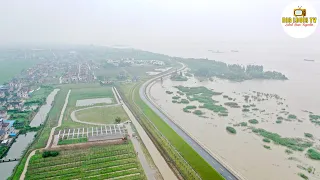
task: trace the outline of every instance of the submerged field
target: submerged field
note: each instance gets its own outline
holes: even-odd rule
[[[59,180],[66,179],[115,179],[113,178],[122,179],[146,179],[136,154],[131,143],[128,144],[91,147],[83,149],[61,150],[58,156],[54,157],[49,157],[43,158],[40,152],[36,153],[30,160],[26,176],[26,180],[51,179],[55,179]]]

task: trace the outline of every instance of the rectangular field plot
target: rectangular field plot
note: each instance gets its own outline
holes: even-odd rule
[[[142,180],[146,179],[131,142],[127,144],[91,147],[82,149],[64,150],[60,151],[59,155],[55,157],[51,157],[43,158],[41,153],[37,153],[30,159],[30,163],[27,170],[26,178],[27,180],[52,179],[62,180],[67,179],[142,179]]]
[[[94,99],[87,99],[77,100],[76,105],[76,107],[89,106],[91,106],[97,104],[111,104],[113,102],[111,98],[96,98]]]

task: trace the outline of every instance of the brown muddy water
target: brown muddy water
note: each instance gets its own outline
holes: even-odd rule
[[[320,114],[320,97],[319,74],[320,62],[309,63],[300,59],[304,56],[293,56],[290,61],[269,62],[259,63],[265,65],[267,69],[276,69],[286,74],[290,80],[284,81],[262,80],[253,80],[241,82],[230,82],[225,80],[217,79],[201,82],[194,78],[190,78],[187,82],[173,82],[168,78],[164,79],[162,86],[159,81],[153,84],[150,91],[153,100],[175,121],[190,133],[213,153],[221,158],[229,165],[247,179],[251,180],[262,179],[271,180],[302,179],[297,173],[302,173],[306,175],[311,179],[320,179],[320,161],[312,160],[306,157],[305,152],[295,152],[289,155],[285,153],[286,147],[270,143],[265,143],[261,140],[264,138],[253,133],[248,127],[234,127],[237,131],[236,135],[229,134],[226,130],[226,126],[232,126],[235,124],[255,118],[260,122],[255,125],[248,123],[248,126],[252,126],[258,128],[262,128],[268,131],[280,134],[283,137],[305,138],[303,133],[311,133],[314,137],[314,147],[320,147],[320,128],[311,123],[308,117],[309,113],[303,110],[310,111],[318,115]],[[175,86],[178,85],[193,87],[204,86],[215,91],[222,92],[235,100],[241,107],[241,108],[231,108],[224,105],[228,110],[229,114],[227,117],[221,117],[211,111],[201,109],[207,118],[200,117],[191,113],[185,113],[182,109],[187,105],[172,103],[172,96],[178,95]],[[216,55],[215,59],[221,59],[226,62],[237,63],[239,59],[246,59],[247,54],[237,53],[230,53],[226,55]],[[243,96],[248,95],[253,97],[257,96],[257,92],[276,94],[281,98],[269,98],[263,101],[252,100],[251,103],[246,103]],[[283,120],[281,124],[276,123],[277,115],[287,119],[289,114],[297,115],[297,119],[289,121]],[[242,105],[255,104],[258,111],[242,112],[242,111]],[[218,101],[222,105],[230,100],[221,96],[213,96],[213,99]],[[302,166],[306,168],[311,167],[315,168],[315,173],[313,174],[301,169],[297,166]],[[253,60],[249,61],[241,61],[241,64],[260,64]],[[166,90],[174,92],[171,96],[165,92]],[[271,151],[262,146],[267,145],[271,147]],[[191,101],[189,105],[200,105]],[[292,156],[296,160],[288,160]]]

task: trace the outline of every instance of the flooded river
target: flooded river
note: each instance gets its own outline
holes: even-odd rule
[[[237,53],[221,53],[217,54],[205,52],[202,57],[223,61],[227,63],[248,64],[261,64],[268,70],[276,70],[282,72],[288,76],[289,80],[285,81],[261,80],[253,80],[241,82],[230,82],[225,80],[217,79],[201,82],[194,78],[190,78],[187,82],[174,82],[167,78],[163,80],[162,86],[159,81],[154,84],[150,90],[153,100],[175,121],[190,133],[213,153],[221,158],[236,171],[249,180],[264,179],[268,180],[299,179],[298,173],[302,173],[306,175],[311,179],[320,179],[320,162],[309,159],[305,155],[306,152],[295,152],[289,155],[285,153],[286,147],[269,143],[262,142],[262,137],[257,135],[246,127],[235,127],[238,134],[234,135],[227,133],[226,127],[255,118],[260,122],[254,125],[248,124],[257,128],[262,128],[268,131],[280,134],[283,137],[305,138],[303,133],[311,133],[314,137],[314,147],[319,147],[320,129],[309,121],[309,113],[302,110],[307,110],[319,115],[320,91],[319,81],[320,58],[319,54],[311,53],[313,57],[319,60],[318,62],[309,62],[303,61],[305,54],[298,52],[291,54],[284,54],[280,52],[267,52],[252,53],[249,51],[240,51]],[[179,85],[194,87],[204,86],[215,91],[221,92],[226,95],[234,99],[241,107],[241,108],[228,108],[229,115],[226,117],[221,117],[211,111],[201,109],[205,114],[206,118],[198,116],[194,114],[186,113],[182,110],[186,105],[174,103],[172,103],[172,96],[178,95],[175,86]],[[246,95],[253,96],[257,92],[276,94],[282,98],[281,103],[277,100],[273,98],[263,101],[251,101],[259,111],[242,112],[242,106],[247,104],[242,96]],[[281,124],[276,123],[277,117],[280,116],[287,118],[288,114],[293,114],[297,116],[297,120],[287,121],[283,120]],[[218,101],[222,105],[230,100],[221,96],[213,96],[213,99]],[[300,167],[311,167],[315,168],[315,173],[309,173]],[[271,151],[262,146],[267,145],[271,147]],[[188,105],[200,105],[194,102],[191,102]],[[165,91],[171,91],[175,93],[169,95]],[[218,50],[223,52],[223,48]],[[285,109],[286,113],[281,112]]]
[[[52,106],[51,106],[55,96],[59,90],[60,89],[54,89],[49,95],[46,100],[46,104],[45,104],[42,106],[40,108],[38,112],[33,119],[30,124],[31,127],[35,127],[39,126],[43,123],[46,118],[46,117]]]

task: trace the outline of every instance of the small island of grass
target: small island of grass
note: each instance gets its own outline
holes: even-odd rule
[[[189,79],[187,77],[183,76],[183,73],[181,72],[179,73],[175,73],[171,75],[170,79],[173,81],[186,81]]]
[[[316,125],[320,125],[320,115],[309,114],[311,115],[309,115],[309,120]]]
[[[201,115],[206,114],[200,110],[196,110],[192,112],[194,113],[192,114],[195,114],[199,116],[203,116]]]
[[[272,148],[270,146],[264,145],[263,146],[263,147],[270,150]]]
[[[224,104],[224,105],[234,108],[239,108],[241,107],[237,104],[239,103],[233,102],[227,102],[225,103]]]
[[[288,119],[297,119],[297,116],[292,114],[289,114],[288,117]]]
[[[304,133],[305,137],[312,138],[313,138],[313,135],[310,133]]]
[[[281,124],[283,122],[281,120],[277,120],[276,122],[277,124]]]
[[[180,99],[180,96],[174,96],[171,98],[175,100]]]
[[[233,127],[227,126],[226,129],[229,133],[234,134],[236,134],[236,131]]]
[[[245,108],[241,110],[244,112],[249,112],[251,110],[247,108]]]
[[[172,94],[174,93],[170,91],[166,91],[167,94]]]
[[[288,149],[287,150],[286,148],[285,153],[290,154],[292,154],[294,152]]]
[[[260,122],[258,120],[254,119],[250,119],[248,122],[252,124],[258,124]]]
[[[270,143],[271,142],[270,139],[266,138],[265,139],[264,137],[263,142]]]
[[[316,160],[320,160],[320,152],[314,149],[310,148],[309,150],[308,148],[307,154],[309,158]]]

